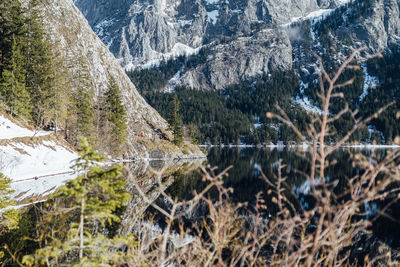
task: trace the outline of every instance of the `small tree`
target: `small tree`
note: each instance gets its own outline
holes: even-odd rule
[[[115,213],[116,209],[124,205],[130,196],[126,191],[126,182],[122,177],[121,170],[122,166],[114,166],[110,168],[104,169],[97,164],[103,159],[88,143],[86,139],[82,138],[79,152],[80,158],[76,160],[74,167],[77,172],[81,174],[77,179],[70,181],[56,192],[53,199],[49,204],[53,207],[54,212],[47,216],[41,218],[47,223],[41,223],[47,227],[54,225],[59,225],[56,220],[62,220],[65,222],[71,222],[67,235],[52,236],[51,240],[43,240],[46,246],[38,250],[32,255],[25,256],[23,260],[24,264],[31,266],[38,264],[48,263],[55,260],[62,262],[66,260],[80,263],[96,261],[101,261],[103,258],[93,243],[101,243],[100,240],[105,244],[115,242],[98,233],[99,226],[104,227],[120,220],[120,219]],[[68,216],[68,220],[59,217],[61,213],[60,209],[65,213],[61,216]],[[78,255],[78,258],[71,260],[72,255]],[[42,232],[41,236],[51,236]],[[65,259],[68,253],[69,258]],[[65,227],[64,224],[59,227]],[[46,232],[46,228],[42,231]],[[128,236],[127,239],[132,238]]]
[[[17,227],[18,221],[18,216],[19,212],[18,210],[8,209],[4,211],[5,210],[4,209],[8,208],[16,203],[11,197],[11,194],[14,193],[14,190],[10,189],[11,180],[3,175],[4,174],[0,173],[0,210],[3,210],[2,214],[0,216],[1,219],[0,224],[0,232],[3,232],[8,230]]]
[[[20,210],[10,209],[10,206],[15,205],[15,201],[11,199],[11,194],[14,193],[14,190],[10,189],[11,180],[0,173],[0,210],[2,211],[0,217],[0,234],[3,235],[18,227],[19,220]],[[3,259],[4,261],[5,251],[0,250],[0,264],[4,264]],[[2,248],[8,249],[7,244]]]
[[[105,119],[107,122],[105,126],[110,128],[111,140],[109,145],[112,152],[115,155],[121,154],[123,147],[126,142],[127,134],[127,124],[126,111],[121,100],[120,90],[114,78],[110,77],[109,85],[104,97],[104,101]]]
[[[178,146],[181,146],[183,142],[183,131],[182,120],[180,114],[179,115],[180,103],[177,94],[174,94],[173,98],[169,105],[169,108],[168,121],[170,125],[174,135],[174,144]]]
[[[4,98],[7,105],[9,106],[11,114],[22,116],[29,118],[30,116],[31,105],[30,104],[30,97],[28,92],[25,86],[25,71],[23,63],[24,58],[21,53],[20,46],[15,36],[13,36],[13,39],[10,64],[4,70],[2,74],[1,83],[1,88],[0,95]]]
[[[197,145],[198,143],[198,129],[194,123],[190,123],[188,127],[189,132],[189,136],[191,139],[192,143]]]

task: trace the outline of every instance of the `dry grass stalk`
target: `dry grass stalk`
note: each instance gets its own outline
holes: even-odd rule
[[[261,170],[261,177],[267,185],[269,189],[256,195],[254,209],[248,209],[246,203],[234,204],[231,199],[232,189],[224,187],[224,177],[229,173],[229,168],[217,174],[215,168],[202,169],[205,188],[200,192],[193,192],[194,197],[187,201],[179,201],[166,194],[161,176],[163,171],[153,173],[158,177],[159,191],[164,201],[164,206],[156,204],[144,189],[134,182],[132,185],[144,202],[153,207],[165,218],[165,228],[157,230],[149,220],[144,218],[138,219],[134,226],[137,238],[133,240],[121,239],[98,241],[93,246],[99,248],[99,254],[107,255],[108,263],[113,266],[331,266],[356,265],[358,259],[350,258],[357,236],[368,232],[369,227],[381,216],[385,215],[390,205],[399,200],[400,190],[395,183],[400,182],[400,150],[392,150],[381,160],[372,160],[360,154],[355,154],[352,159],[362,171],[360,175],[355,176],[341,183],[346,183],[345,190],[336,196],[334,189],[338,183],[326,177],[326,169],[334,164],[327,158],[341,147],[357,129],[364,126],[381,113],[391,104],[379,110],[373,115],[367,118],[357,118],[357,111],[351,111],[347,105],[335,115],[329,112],[332,99],[338,97],[343,98],[345,94],[340,90],[352,83],[353,79],[338,85],[337,80],[346,68],[356,68],[354,61],[360,51],[355,51],[339,68],[332,78],[323,67],[322,60],[318,56],[320,89],[319,95],[321,99],[323,114],[319,116],[314,114],[305,134],[301,132],[282,109],[278,107],[279,114],[268,113],[267,117],[276,118],[290,126],[300,139],[309,146],[309,173],[296,172],[306,177],[310,183],[311,189],[309,194],[316,201],[307,208],[298,203],[293,203],[293,192],[286,182],[285,172],[288,167],[280,160],[275,177],[267,177]],[[354,123],[353,128],[333,146],[326,145],[327,138],[334,134],[331,124],[346,114],[350,114]],[[392,265],[396,263],[389,250],[367,256],[364,261],[365,266],[380,265]],[[387,200],[386,204],[374,218],[367,220],[364,206],[377,200]],[[201,221],[193,220],[192,225],[188,228],[183,218],[195,214],[199,210],[207,211]],[[270,218],[265,215],[272,210],[278,211]],[[213,199],[208,196],[211,190],[218,196]],[[44,220],[42,227],[50,227]],[[266,203],[264,198],[270,198],[271,202]],[[120,247],[124,247],[123,254]],[[130,180],[135,181],[133,176]]]
[[[248,211],[246,215],[240,212],[247,204],[232,204],[230,197],[231,189],[224,187],[223,179],[229,170],[216,174],[215,169],[203,170],[205,180],[208,184],[202,192],[194,192],[193,200],[180,202],[163,193],[164,199],[170,204],[167,211],[149,200],[139,186],[135,185],[136,189],[149,204],[166,217],[167,224],[162,235],[145,244],[140,242],[132,261],[124,262],[131,267],[144,262],[152,266],[280,266],[341,266],[350,264],[351,247],[357,235],[368,232],[368,228],[377,218],[385,213],[388,207],[399,199],[399,187],[390,187],[396,182],[400,182],[400,169],[399,165],[400,149],[387,153],[385,159],[372,161],[361,154],[353,154],[353,159],[363,171],[361,175],[353,177],[347,181],[346,190],[339,195],[335,195],[331,187],[337,186],[337,181],[329,182],[325,174],[326,168],[334,164],[326,159],[347,142],[353,133],[381,114],[392,102],[368,118],[357,118],[357,111],[350,110],[347,104],[338,114],[329,114],[332,98],[344,98],[345,94],[340,90],[352,83],[353,79],[337,85],[338,79],[346,68],[357,68],[354,62],[360,50],[347,57],[332,78],[324,68],[322,59],[318,56],[319,68],[320,97],[323,111],[322,116],[314,115],[306,133],[301,132],[278,105],[279,114],[268,113],[267,117],[276,118],[290,126],[300,139],[309,146],[310,160],[310,172],[305,174],[311,185],[311,194],[316,203],[311,209],[301,209],[289,200],[287,195],[288,189],[283,176],[285,165],[280,160],[276,177],[270,179],[261,172],[261,177],[271,189],[266,192],[262,192],[256,196],[255,212]],[[352,129],[332,147],[326,144],[327,137],[335,134],[330,125],[346,114],[350,114],[354,123]],[[199,205],[206,205],[208,212],[202,223],[195,223],[193,227],[196,231],[185,229],[181,220],[183,213],[190,213]],[[391,199],[390,203],[380,211],[378,215],[371,220],[365,220],[364,204],[383,199]],[[366,258],[364,263],[368,266],[378,264],[391,265],[395,263],[389,252],[376,257],[372,255]],[[265,219],[265,211],[269,209],[262,196],[269,195],[273,198],[271,205],[275,205],[279,212],[271,219]],[[171,237],[177,233],[183,238],[192,235],[193,241],[178,247],[172,247]],[[213,201],[206,194],[212,189],[218,191],[218,198]]]

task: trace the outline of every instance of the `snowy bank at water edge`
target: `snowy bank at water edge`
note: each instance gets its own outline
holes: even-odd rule
[[[78,154],[72,150],[66,142],[57,138],[52,132],[35,130],[14,119],[5,114],[0,114],[0,172],[12,180],[12,188],[16,191],[15,195],[19,199],[34,195],[39,195],[47,193],[61,185],[67,180],[73,178],[72,173],[72,169],[73,161],[78,158]]]
[[[38,178],[45,176],[68,172],[72,171],[71,166],[77,157],[76,153],[54,140],[46,138],[50,140],[36,140],[33,143],[16,141],[3,144],[0,141],[0,172],[2,173],[14,181],[25,180],[31,178]]]

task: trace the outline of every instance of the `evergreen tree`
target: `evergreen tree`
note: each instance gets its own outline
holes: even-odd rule
[[[6,231],[16,228],[18,223],[18,217],[19,211],[11,209],[3,210],[10,206],[15,205],[16,202],[11,198],[11,194],[14,193],[14,190],[10,189],[11,179],[7,178],[0,172],[0,209],[2,212],[0,215],[0,233],[2,234]]]
[[[110,79],[109,85],[104,97],[105,106],[104,108],[106,113],[105,116],[110,128],[111,139],[110,148],[114,154],[121,154],[121,150],[126,142],[127,132],[127,125],[126,112],[125,108],[122,103],[119,88],[114,78],[112,76]]]
[[[183,142],[183,131],[182,120],[180,114],[179,115],[180,104],[177,93],[176,95],[175,93],[169,106],[169,117],[168,115],[169,120],[168,121],[170,125],[174,135],[174,144],[181,146]]]
[[[0,3],[0,75],[4,69],[9,63],[11,58],[12,50],[12,46],[15,38],[20,38],[26,34],[26,26],[25,15],[21,5],[21,1],[9,0],[2,0]]]
[[[94,98],[92,90],[92,83],[87,65],[79,58],[75,58],[71,57],[67,57],[69,61],[66,67],[73,66],[76,71],[70,72],[68,78],[72,90],[69,113],[66,123],[66,139],[75,146],[78,145],[79,137],[86,137],[89,141],[92,144],[96,143],[94,132],[95,127],[94,104]]]
[[[59,54],[55,55],[54,63],[55,69],[54,76],[55,100],[56,108],[49,111],[49,114],[52,119],[55,132],[60,128],[64,128],[70,112],[69,108],[71,105],[71,94],[73,90],[69,78],[68,67],[65,58]]]
[[[93,108],[93,94],[86,88],[79,88],[74,94],[74,107],[76,111],[74,125],[75,134],[74,132],[75,142],[76,146],[79,137],[86,137],[93,142],[94,117]]]
[[[189,122],[189,135],[192,141],[192,143],[197,145],[198,143],[198,130],[195,124],[191,122],[190,124]]]
[[[82,138],[79,151],[80,157],[76,162],[74,166],[78,173],[83,173],[77,179],[70,181],[64,186],[58,189],[53,198],[47,205],[55,211],[41,218],[44,228],[40,234],[45,245],[34,253],[23,258],[23,263],[29,267],[51,262],[55,265],[65,263],[69,265],[90,266],[99,266],[101,262],[113,260],[105,256],[106,251],[117,257],[117,251],[124,243],[133,242],[132,235],[122,238],[110,239],[100,234],[101,228],[121,220],[116,214],[116,210],[124,205],[130,196],[125,189],[127,184],[121,173],[122,166],[114,166],[105,170],[97,163],[102,161],[102,157],[89,145],[86,139]],[[58,225],[60,229],[50,229],[54,225]],[[58,223],[59,220],[70,225],[66,225]],[[57,232],[55,236],[48,232]],[[105,251],[100,251],[104,246]],[[52,239],[47,239],[49,235]]]
[[[0,236],[7,236],[7,234],[12,233],[17,229],[18,229],[18,225],[20,221],[20,214],[21,214],[20,210],[10,209],[10,206],[16,205],[16,201],[12,200],[11,196],[14,192],[14,190],[10,189],[11,179],[7,178],[0,172],[0,211],[1,209],[0,218]],[[0,249],[0,264],[3,266],[7,266],[7,260],[8,252],[5,248],[9,249],[7,245],[3,245]]]
[[[22,116],[29,118],[30,116],[30,97],[28,92],[25,86],[25,77],[24,79],[25,71],[23,65],[23,61],[24,59],[21,53],[19,44],[14,35],[11,53],[11,61],[3,71],[1,79],[1,88],[0,95],[4,98],[5,102],[10,108],[10,113],[15,115]]]
[[[43,24],[43,19],[40,13],[37,0],[32,0],[29,4],[29,10],[27,22],[27,28],[28,32],[26,40],[26,53],[27,61],[26,66],[27,70],[26,77],[26,84],[31,96],[31,100],[33,108],[32,113],[33,120],[37,126],[42,127],[48,125],[52,119],[53,110],[57,109],[55,80],[54,57],[52,50],[52,46]]]

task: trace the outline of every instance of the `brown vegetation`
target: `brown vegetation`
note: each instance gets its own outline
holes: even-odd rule
[[[286,166],[280,161],[276,177],[267,177],[262,173],[262,179],[269,185],[270,189],[257,195],[256,210],[245,215],[239,212],[246,204],[233,204],[230,200],[230,189],[223,186],[223,177],[229,173],[227,169],[216,175],[214,169],[204,170],[204,180],[208,184],[202,192],[195,193],[195,197],[189,201],[178,202],[164,193],[163,196],[169,203],[168,211],[149,201],[138,185],[134,185],[139,194],[160,213],[165,216],[167,224],[162,235],[152,239],[146,235],[146,229],[139,230],[140,241],[130,252],[132,257],[124,263],[130,266],[145,264],[164,266],[170,265],[211,266],[329,266],[356,265],[362,261],[364,265],[392,265],[396,263],[389,249],[378,251],[369,251],[364,259],[352,258],[350,256],[358,236],[369,232],[369,227],[386,211],[388,207],[399,199],[400,191],[396,183],[400,182],[400,150],[389,151],[382,160],[372,160],[356,153],[351,157],[361,170],[360,174],[344,181],[346,190],[336,196],[331,189],[340,181],[329,181],[325,175],[326,168],[331,167],[340,159],[328,160],[328,156],[338,150],[354,132],[381,114],[389,105],[377,111],[373,116],[359,119],[357,111],[350,110],[348,106],[336,114],[330,114],[329,109],[333,98],[344,98],[345,94],[342,89],[351,84],[353,79],[337,85],[338,78],[346,68],[358,68],[355,61],[360,51],[356,51],[344,61],[332,78],[323,67],[322,59],[318,57],[319,65],[320,96],[323,112],[322,116],[311,114],[312,120],[305,133],[300,132],[283,110],[278,108],[280,114],[266,114],[271,118],[277,118],[291,127],[301,140],[308,145],[310,156],[310,173],[298,173],[309,178],[311,186],[310,194],[316,202],[308,209],[297,208],[285,183]],[[339,142],[332,146],[326,144],[327,137],[334,134],[330,125],[345,114],[350,114],[353,119],[353,128]],[[181,219],[183,211],[188,214],[200,204],[207,206],[208,214],[201,223],[195,223],[191,231],[185,228]],[[367,220],[364,205],[378,200],[386,200],[387,204],[374,219]],[[171,246],[171,237],[177,232],[182,237],[192,236],[196,240],[182,246]],[[206,195],[213,188],[218,190],[219,198],[212,202]],[[271,208],[278,209],[277,213],[270,219],[265,218],[265,212]],[[272,203],[267,206],[261,195],[271,195]]]

